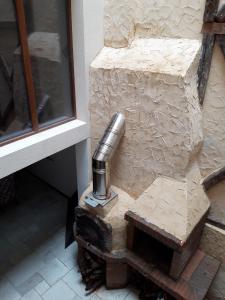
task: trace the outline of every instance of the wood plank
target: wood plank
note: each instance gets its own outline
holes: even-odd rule
[[[220,264],[217,260],[207,255],[200,250],[197,250],[183,272],[178,280],[174,280],[164,273],[146,262],[140,257],[128,250],[120,251],[115,254],[105,253],[86,242],[80,237],[75,236],[76,241],[77,240],[79,247],[83,247],[110,263],[118,264],[119,263],[126,264],[137,271],[149,280],[178,300],[203,300],[207,293],[218,271]],[[200,284],[196,284],[197,281]]]
[[[204,179],[202,184],[203,184],[205,191],[207,191],[212,188],[212,187],[225,179],[225,167],[223,167],[215,171],[210,174]]]
[[[147,222],[142,218],[134,213],[130,211],[128,211],[125,215],[125,220],[126,220],[139,229],[148,234],[152,237],[161,242],[167,246],[175,250],[181,250],[184,244],[184,241],[179,240],[179,239],[163,230],[152,224]]]
[[[202,33],[214,34],[223,35],[225,34],[225,23],[220,23],[215,22],[211,23],[207,23],[203,24],[202,31]]]
[[[152,224],[147,222],[142,218],[132,212],[128,211],[125,215],[125,219],[129,222],[128,227],[128,239],[131,237],[132,242],[128,240],[127,246],[128,250],[133,250],[133,246],[132,246],[135,242],[134,231],[135,227],[146,233],[170,248],[174,249],[173,257],[169,273],[172,278],[178,279],[190,259],[198,248],[200,240],[205,223],[206,219],[208,215],[208,211],[203,215],[199,222],[195,227],[186,241],[181,241],[177,239],[172,235],[169,234]]]
[[[125,263],[120,263],[122,262],[117,263],[113,262],[107,262],[106,265],[106,287],[109,289],[119,289],[124,288],[127,286],[128,282],[128,265]]]
[[[36,104],[36,100],[35,91],[32,73],[32,68],[30,55],[29,50],[27,35],[26,21],[24,8],[24,4],[23,0],[15,0],[16,9],[17,15],[18,26],[20,39],[22,53],[22,57],[24,68],[24,73],[26,81],[27,92],[28,96],[28,102],[30,110],[30,114],[33,130],[33,131],[37,131],[39,127],[38,124],[38,120]]]
[[[203,19],[204,23],[209,22],[214,22],[215,18],[217,15],[217,14],[219,3],[221,1],[217,0],[206,0],[204,15]]]
[[[216,35],[216,40],[220,47],[224,57],[225,59],[225,37],[222,35],[218,35],[217,37]],[[218,23],[224,23],[225,21],[225,4],[224,4],[219,11],[216,18]]]
[[[176,299],[185,300],[203,300],[205,297],[212,282],[216,275],[219,268],[220,263],[215,259],[205,254],[198,250],[188,266],[189,270],[184,272],[185,276],[181,275],[180,279],[176,281],[172,279],[163,273],[156,269],[150,266],[141,258],[132,253],[131,252],[127,253],[127,263],[133,268],[139,272],[148,279],[164,290]],[[187,275],[188,272],[194,272],[191,274]],[[195,256],[198,256],[198,259],[195,259]]]
[[[106,261],[109,262],[114,262],[116,263],[121,262],[121,263],[125,262],[126,255],[126,251],[124,250],[118,251],[114,254],[101,251],[101,250],[87,242],[82,239],[82,237],[75,235],[75,239],[79,245],[90,251],[94,254],[100,257]]]
[[[216,22],[222,23],[225,22],[225,5],[224,3],[218,12],[215,18]]]
[[[204,100],[208,81],[210,72],[212,59],[214,46],[215,44],[215,35],[205,33],[207,34],[203,34],[202,48],[202,52],[199,64],[198,73],[198,91],[200,104],[203,105]],[[206,0],[205,10],[203,19],[205,24],[206,23],[214,22],[218,10],[219,0]]]

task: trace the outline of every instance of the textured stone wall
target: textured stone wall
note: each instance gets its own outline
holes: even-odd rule
[[[155,36],[160,37],[201,39],[201,29],[205,3],[205,0],[173,0],[169,1],[163,0],[105,0],[105,45],[118,48],[128,46],[134,37],[148,37]],[[216,47],[214,53],[211,72],[206,94],[205,102],[203,108],[204,145],[199,156],[199,162],[202,175],[206,176],[214,170],[225,165],[225,92],[225,61],[219,48],[220,47]],[[220,5],[224,4],[225,0],[221,0]]]
[[[135,35],[149,37],[156,36],[182,38],[189,38],[193,39],[201,37],[200,33],[202,24],[202,19],[205,1],[203,0],[174,0],[170,1],[162,0],[105,0],[105,45],[112,47],[123,47],[127,46],[129,42]]]
[[[91,115],[93,151],[112,115],[117,111],[123,112],[126,117],[126,132],[123,140],[112,163],[112,180],[113,184],[123,189],[136,198],[160,175],[169,176],[173,178],[181,178],[186,175],[186,171],[192,158],[198,151],[202,141],[202,118],[197,96],[196,77],[200,48],[200,44],[197,40],[177,39],[136,39],[129,48],[124,49],[104,48],[91,66],[91,102],[90,107]]]
[[[189,95],[196,90],[196,78],[192,72],[192,77],[181,93],[180,85],[170,81],[166,88],[166,80],[160,81],[154,80],[158,75],[145,72],[138,72],[134,73],[129,70],[121,70],[115,66],[109,71],[106,66],[111,60],[106,58],[106,65],[92,66],[91,74],[95,79],[92,83],[92,104],[91,108],[94,113],[95,124],[93,134],[94,138],[93,143],[94,147],[103,130],[101,126],[105,126],[114,110],[122,110],[126,115],[130,136],[125,136],[119,150],[118,155],[113,162],[114,166],[113,175],[114,184],[124,188],[136,198],[150,182],[160,174],[171,176],[176,168],[178,177],[187,167],[187,161],[185,156],[178,156],[182,153],[179,141],[176,145],[176,138],[169,137],[170,150],[164,148],[163,139],[161,144],[156,140],[160,137],[160,133],[164,137],[165,132],[146,134],[145,129],[151,127],[150,118],[157,129],[164,124],[167,131],[175,128],[162,117],[160,107],[166,109],[168,116],[181,118],[185,108],[180,102],[178,106],[176,102],[177,96],[180,100],[184,91],[186,99],[193,98]],[[138,38],[180,38],[193,39],[201,41],[201,28],[205,4],[205,0],[110,0],[105,0],[105,46],[115,48],[132,47],[132,42]],[[203,148],[198,152],[191,149],[189,153],[193,154],[192,159],[198,159],[202,176],[206,176],[214,170],[225,165],[225,60],[218,46],[216,45],[213,58],[211,71],[204,104],[202,108],[203,118]],[[203,236],[202,249],[222,262],[222,266],[211,289],[207,299],[225,299],[225,257],[224,253],[225,237],[225,231],[207,224]],[[196,127],[196,115],[193,111],[192,126],[187,127],[187,122],[183,121],[186,131]],[[166,162],[171,149],[174,164],[169,167]],[[168,99],[168,104],[176,104],[172,107],[165,106],[161,98]],[[137,138],[135,128],[145,128]],[[137,191],[131,192],[142,177],[142,181]],[[138,116],[136,103],[141,102]],[[126,161],[120,158],[121,153],[126,156]],[[141,153],[133,154],[137,148],[141,150]],[[127,97],[127,104],[120,100]],[[116,57],[120,50],[114,49]],[[184,146],[187,146],[186,140],[184,135]],[[221,0],[220,5],[224,4],[225,0]],[[156,134],[154,142],[152,137]],[[146,151],[150,146],[150,152]],[[135,143],[139,146],[135,148]],[[179,149],[177,154],[175,149]],[[128,180],[133,177],[133,181]]]

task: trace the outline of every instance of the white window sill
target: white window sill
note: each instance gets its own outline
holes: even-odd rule
[[[0,147],[0,178],[4,177],[28,166],[51,155],[69,147],[78,143],[88,138],[89,136],[89,129],[87,123],[79,120],[75,120],[55,127],[11,143],[4,146]]]

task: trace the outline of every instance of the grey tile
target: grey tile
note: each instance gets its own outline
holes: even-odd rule
[[[55,259],[50,262],[50,263],[45,265],[39,272],[43,277],[49,285],[53,285],[67,273],[68,273],[69,269],[61,262],[57,259]]]
[[[36,291],[41,295],[46,292],[49,288],[50,287],[46,281],[43,281],[39,283],[35,288]]]
[[[44,300],[72,300],[75,296],[75,295],[72,289],[64,282],[60,280],[54,285],[45,293],[42,296]]]
[[[22,261],[17,265],[16,265],[8,272],[6,276],[10,280],[13,285],[17,287],[24,283],[27,280],[36,273],[38,273],[39,270],[45,266],[45,265],[39,258],[34,255],[29,255],[27,258]]]
[[[90,300],[102,300],[102,299],[98,297],[96,291],[94,294],[90,295]]]
[[[69,258],[63,261],[63,262],[66,267],[70,270],[72,270],[74,268],[78,268],[78,267],[76,259],[72,258]]]
[[[21,298],[21,300],[43,300],[39,294],[34,290],[32,290],[30,291]]]
[[[48,264],[54,260],[55,258],[56,260],[56,257],[52,251],[47,251],[47,252],[43,254],[42,259],[44,263]]]
[[[56,257],[70,269],[71,269],[77,266],[76,258],[77,256],[77,243],[74,243],[71,245],[66,249],[64,249],[64,242],[57,247],[54,248],[53,252]]]
[[[103,300],[124,300],[128,296],[129,290],[125,289],[112,290],[108,290],[104,287],[101,287],[96,293],[99,298]]]
[[[90,298],[90,296],[85,296],[86,292],[85,290],[85,286],[82,282],[80,273],[78,273],[78,269],[74,268],[76,269],[72,269],[63,279],[68,285],[76,294],[82,298],[88,299],[89,300]]]
[[[139,292],[141,292],[131,288],[128,288],[128,294],[125,299],[126,300],[138,300],[139,298]]]
[[[43,281],[43,277],[38,273],[36,273],[32,276],[22,284],[16,288],[17,290],[21,295],[22,296],[29,292],[30,290],[34,289],[37,285]]]
[[[85,299],[92,300],[103,300],[99,298],[96,294],[97,293],[94,293],[89,296],[88,297],[86,296],[80,297],[82,296],[77,295],[71,300],[87,300]]]
[[[4,280],[0,282],[0,299],[3,300],[19,300],[21,296],[20,295],[16,290],[11,283],[5,280]]]

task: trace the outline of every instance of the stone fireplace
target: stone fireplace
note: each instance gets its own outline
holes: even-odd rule
[[[202,185],[202,178],[198,163],[199,153],[202,147],[203,141],[202,109],[199,103],[197,88],[197,72],[201,50],[201,42],[196,39],[162,36],[158,33],[150,34],[151,26],[136,24],[135,30],[127,27],[124,35],[110,37],[109,31],[106,32],[106,45],[92,63],[90,69],[90,107],[92,138],[92,149],[95,149],[111,118],[118,111],[124,114],[126,121],[126,131],[111,162],[111,174],[112,188],[118,196],[110,205],[93,207],[84,200],[93,190],[92,183],[84,193],[76,210],[75,237],[82,251],[84,249],[105,260],[105,283],[108,288],[122,288],[129,282],[130,269],[136,270],[176,299],[203,300],[220,266],[218,261],[198,249],[210,205],[209,201]]]

